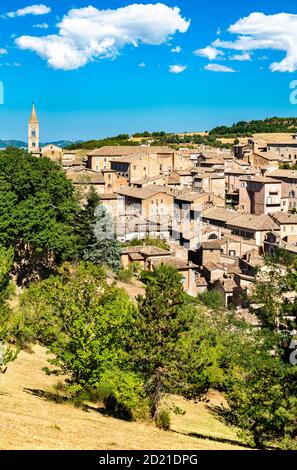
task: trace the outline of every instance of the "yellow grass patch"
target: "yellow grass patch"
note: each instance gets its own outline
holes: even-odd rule
[[[172,431],[166,432],[158,429],[152,424],[126,422],[104,415],[94,408],[89,411],[84,411],[69,404],[59,404],[44,398],[44,392],[54,392],[53,386],[58,379],[54,376],[48,376],[40,369],[47,365],[47,358],[45,349],[39,346],[34,346],[34,353],[21,352],[17,360],[9,365],[7,372],[0,379],[0,449],[96,449],[100,450],[119,449],[145,450],[154,449],[168,450],[197,449],[240,449],[238,445],[198,437],[190,436],[191,433],[215,439],[238,441],[234,430],[221,423],[217,417],[210,413],[205,405],[192,402],[186,402],[178,397],[174,399],[176,404],[187,411],[185,416],[172,416]],[[220,395],[213,393],[209,395],[212,403],[217,404],[223,399]]]

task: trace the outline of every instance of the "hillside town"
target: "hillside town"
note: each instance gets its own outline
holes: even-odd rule
[[[297,254],[297,171],[289,167],[297,161],[297,135],[291,135],[287,141],[262,141],[249,138],[247,144],[236,144],[231,151],[204,147],[175,149],[151,144],[124,146],[106,146],[87,152],[85,156],[50,144],[40,148],[39,141],[39,123],[34,104],[28,126],[28,151],[37,157],[47,157],[59,163],[73,183],[82,202],[92,187],[99,196],[102,203],[112,216],[118,240],[127,244],[122,250],[122,265],[127,268],[136,262],[140,267],[152,270],[162,263],[171,264],[181,273],[185,290],[191,297],[213,288],[221,293],[225,306],[233,305],[243,307],[245,294],[249,294],[258,273],[265,268],[265,254],[271,254],[281,247],[289,255]],[[147,236],[165,241],[169,249],[135,243],[135,240],[144,240]],[[128,246],[133,239],[133,246]]]

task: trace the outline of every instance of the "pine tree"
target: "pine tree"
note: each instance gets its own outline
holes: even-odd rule
[[[143,375],[146,391],[151,399],[151,418],[156,419],[160,402],[163,392],[170,389],[171,378],[176,375],[176,370],[178,366],[178,341],[182,333],[187,329],[190,322],[187,307],[187,299],[182,287],[181,276],[174,268],[167,265],[162,265],[153,272],[145,272],[142,276],[142,280],[146,285],[145,297],[139,296],[138,301],[139,314],[136,326],[138,333],[134,339],[133,350],[134,369]]]

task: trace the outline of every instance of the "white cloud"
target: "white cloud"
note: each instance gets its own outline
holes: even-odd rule
[[[259,12],[253,12],[248,16],[240,19],[228,28],[229,33],[237,35],[235,40],[226,40],[216,39],[209,47],[223,49],[240,51],[245,53],[258,50],[269,50],[282,51],[285,56],[282,60],[270,63],[270,71],[289,72],[293,72],[297,70],[297,14],[281,13],[269,15]]]
[[[50,26],[46,23],[41,23],[33,25],[34,28],[44,29],[48,29],[49,27]]]
[[[209,60],[213,60],[217,58],[217,56],[225,54],[221,51],[212,46],[208,46],[202,49],[199,49],[195,51],[194,52],[195,55],[205,57],[209,59]]]
[[[178,74],[184,72],[187,68],[187,66],[181,65],[171,65],[169,68],[170,73]]]
[[[0,66],[11,67],[16,67],[18,68],[22,66],[23,65],[17,62],[11,63],[7,62],[3,64],[1,63],[0,62]]]
[[[7,49],[3,48],[0,48],[0,56],[4,55],[8,53]]]
[[[180,46],[176,46],[176,47],[171,49],[171,52],[174,53],[179,53],[183,50],[182,49]]]
[[[120,53],[121,49],[128,45],[136,47],[140,44],[159,45],[167,42],[177,32],[185,33],[191,23],[183,18],[178,7],[171,8],[161,3],[155,4],[133,4],[114,10],[100,10],[91,6],[84,8],[70,10],[58,25],[59,30],[58,34],[40,37],[28,36],[21,36],[16,39],[16,44],[22,49],[27,49],[35,52],[48,62],[49,66],[55,69],[70,70],[77,69],[96,59],[114,58]]]
[[[229,57],[230,60],[237,61],[250,61],[251,59],[251,54],[249,53],[242,53],[240,54],[235,54]]]
[[[205,70],[215,72],[219,72],[232,73],[236,72],[234,69],[220,64],[216,64],[212,63],[213,64],[209,64],[204,67]]]
[[[4,16],[11,18],[18,17],[16,16],[20,16],[35,15],[33,16],[43,15],[47,14],[51,12],[51,8],[43,4],[38,4],[34,5],[28,6],[18,10],[9,12],[5,15]]]
[[[141,63],[140,63],[137,65],[141,68],[145,68],[146,66],[147,65],[143,62]]]

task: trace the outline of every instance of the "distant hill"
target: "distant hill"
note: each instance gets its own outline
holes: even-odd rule
[[[22,141],[16,140],[0,140],[0,149],[3,148],[1,149],[12,146],[15,147],[22,148],[22,147],[26,148],[27,147],[27,143]]]
[[[268,118],[263,120],[241,121],[236,123],[231,126],[219,126],[212,129],[208,134],[217,137],[249,137],[253,134],[264,133],[293,133],[297,132],[297,118],[295,117],[282,118],[276,117]]]
[[[49,142],[39,144],[42,146],[40,147],[42,147],[46,145],[52,144],[53,145],[60,146],[58,147],[64,148],[68,147],[71,145],[78,145],[82,143],[84,141],[78,140],[77,141],[71,140],[59,140],[61,141]]]

